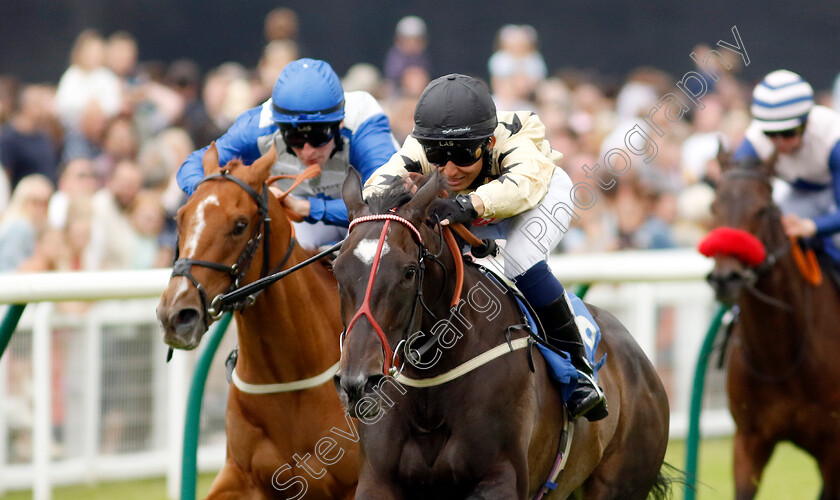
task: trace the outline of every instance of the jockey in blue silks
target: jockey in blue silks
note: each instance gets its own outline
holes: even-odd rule
[[[345,238],[348,224],[346,208],[341,198],[340,190],[349,165],[355,166],[365,180],[395,152],[398,145],[391,132],[389,121],[375,99],[365,91],[344,92],[338,77],[329,64],[324,61],[304,58],[290,63],[283,69],[274,86],[271,98],[262,104],[241,114],[227,132],[216,141],[221,166],[237,157],[248,165],[270,150],[272,145],[276,146],[277,157],[272,169],[272,175],[296,175],[312,164],[321,165],[322,173],[317,177],[303,182],[293,191],[298,197],[288,196],[282,201],[287,207],[304,218],[304,223],[295,223],[296,238],[303,247],[313,248]],[[192,153],[180,168],[177,175],[178,184],[188,194],[192,194],[196,184],[205,176],[201,161],[206,147]],[[292,184],[291,178],[276,182],[277,188],[285,190]]]
[[[840,200],[840,113],[827,107],[814,104],[813,89],[800,75],[787,70],[777,70],[768,74],[754,89],[751,110],[753,119],[745,134],[745,138],[735,153],[735,160],[751,158],[767,161],[776,152],[775,175],[786,182],[774,190],[774,198],[784,214],[782,220],[786,234],[792,237],[819,239],[824,251],[840,266],[840,252],[836,236],[840,231],[840,212],[837,207]]]

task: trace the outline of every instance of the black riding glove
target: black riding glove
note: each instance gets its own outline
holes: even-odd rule
[[[478,215],[473,205],[469,195],[459,194],[453,199],[443,199],[435,200],[431,205],[429,209],[430,217],[433,221],[436,217],[440,222],[448,220],[450,224],[457,223],[468,224],[472,222]]]

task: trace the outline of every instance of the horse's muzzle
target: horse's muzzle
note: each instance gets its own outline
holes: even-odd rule
[[[170,308],[159,306],[157,310],[158,321],[163,332],[163,339],[166,344],[174,348],[187,350],[194,349],[199,344],[201,337],[204,332],[204,324],[201,313],[198,309],[189,307],[172,310]]]
[[[384,378],[383,374],[375,374],[365,377],[364,375],[352,376],[342,376],[340,372],[334,376],[335,386],[341,401],[350,416],[354,418],[368,418],[376,416],[381,410],[380,400],[381,396],[376,390],[379,386]]]
[[[708,275],[706,279],[715,292],[716,299],[724,305],[730,306],[737,302],[738,297],[743,286],[747,284],[752,279],[751,274],[746,271],[735,270],[733,269],[722,271],[715,269]]]

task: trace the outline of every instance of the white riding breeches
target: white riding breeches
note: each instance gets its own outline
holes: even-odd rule
[[[503,259],[504,275],[508,278],[513,278],[522,274],[536,264],[546,259],[548,255],[562,239],[569,227],[574,207],[571,198],[572,181],[562,168],[556,167],[546,195],[537,206],[514,217],[485,225],[471,227],[471,231],[479,238],[503,239],[507,241],[493,262],[497,269],[502,269],[498,264],[498,259]]]

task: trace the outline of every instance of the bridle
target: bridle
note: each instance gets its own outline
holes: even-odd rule
[[[792,311],[790,306],[759,291],[755,286],[760,277],[767,274],[784,255],[792,249],[791,241],[786,241],[772,250],[768,249],[764,260],[757,265],[747,267],[744,272],[738,273],[748,291],[764,302],[787,311]],[[759,181],[764,183],[772,190],[771,179],[764,173],[754,170],[740,168],[727,171],[722,175],[722,180],[741,178]],[[756,212],[755,217],[760,219],[766,226],[767,222],[781,215],[780,207],[772,202],[763,206]]]
[[[434,317],[434,314],[426,304],[423,295],[423,288],[426,258],[440,262],[438,256],[429,252],[424,244],[420,231],[408,220],[395,214],[392,209],[391,213],[359,217],[350,222],[348,233],[353,230],[356,225],[367,222],[385,222],[379,238],[362,304],[342,333],[341,338],[342,350],[344,341],[358,320],[363,317],[367,318],[376,333],[383,352],[383,375],[395,377],[399,376],[405,366],[399,359],[399,353],[402,346],[407,340],[408,331],[414,323],[419,303],[426,312]],[[418,248],[417,286],[411,311],[411,315],[399,343],[392,349],[381,326],[372,314],[370,302],[374,282],[381,258],[381,254],[391,221],[401,224],[409,230]],[[454,238],[448,228],[442,230],[443,237],[452,252],[456,265],[457,274],[456,287],[450,306],[451,309],[460,302],[461,289],[463,282],[462,262],[459,258],[460,252]],[[437,342],[438,337],[434,334],[431,339],[417,350],[417,355],[420,356]]]
[[[423,243],[422,237],[418,229],[409,220],[392,213],[359,217],[350,222],[348,234],[360,223],[378,221],[386,221],[380,234],[362,304],[342,333],[341,338],[341,344],[343,349],[343,343],[357,321],[362,317],[366,317],[376,333],[382,349],[384,358],[383,365],[383,375],[396,376],[403,368],[396,368],[399,364],[398,355],[401,342],[396,349],[392,349],[385,335],[384,331],[372,314],[370,302],[374,281],[381,259],[381,253],[391,221],[395,221],[403,225],[410,230],[413,240],[418,244],[418,277],[411,317],[405,329],[411,329],[417,309],[417,301],[421,300],[426,257],[430,254]]]
[[[197,289],[203,306],[205,329],[207,329],[211,321],[217,319],[227,310],[241,310],[254,302],[259,291],[250,295],[235,303],[228,305],[220,303],[222,296],[239,288],[261,241],[263,246],[263,256],[261,278],[269,273],[270,226],[271,220],[268,211],[268,201],[269,191],[266,183],[263,184],[262,192],[258,193],[249,185],[225,169],[218,173],[203,178],[196,186],[211,180],[218,179],[232,181],[244,190],[257,204],[260,221],[254,228],[250,238],[234,264],[229,266],[215,262],[196,259],[175,257],[171,277],[182,276],[187,278]],[[224,293],[218,295],[208,304],[206,290],[191,273],[192,266],[199,266],[227,273],[231,276],[231,284]],[[291,236],[287,251],[278,267],[281,269],[290,256],[296,240]]]
[[[768,273],[771,269],[787,252],[791,251],[797,266],[802,272],[804,264],[800,263],[804,258],[802,251],[794,240],[787,240],[773,251],[768,251],[766,257],[763,262],[756,266],[743,276],[746,289],[758,299],[772,306],[789,313],[795,313],[791,305],[770,296],[757,289],[755,285],[759,277]],[[808,335],[806,334],[802,342],[798,342],[798,348],[789,366],[781,373],[768,374],[758,369],[747,345],[742,343],[743,354],[746,366],[752,376],[766,383],[772,383],[786,380],[801,366],[808,350]],[[769,177],[757,171],[741,169],[727,171],[722,178],[748,178],[763,181],[772,189]],[[758,210],[755,217],[761,217],[766,228],[768,221],[781,216],[781,209],[774,203],[770,203]],[[811,310],[806,308],[806,324],[810,324]],[[734,324],[738,317],[738,309],[731,323]],[[810,287],[806,287],[806,293],[811,294]]]

